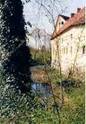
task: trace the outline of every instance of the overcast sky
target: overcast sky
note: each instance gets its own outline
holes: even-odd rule
[[[24,11],[25,19],[26,21],[30,21],[32,24],[33,25],[36,27],[38,27],[44,29],[49,33],[51,33],[53,31],[53,27],[51,23],[49,23],[49,19],[45,16],[46,14],[46,12],[41,9],[41,13],[39,12],[39,8],[40,8],[36,2],[34,1],[36,0],[30,0],[32,1],[24,5]],[[62,8],[58,5],[57,8],[59,9],[55,10],[54,12],[54,16],[55,18],[59,15],[57,14],[61,14],[61,13],[60,9],[67,7],[66,8],[65,10],[62,14],[67,15],[69,16],[71,12],[76,12],[76,9],[80,7],[81,7],[81,8],[85,6],[85,0],[59,0],[62,6]],[[46,5],[47,4],[49,0],[45,0],[47,1]],[[40,1],[42,0],[38,0]],[[58,10],[58,13],[57,11]]]

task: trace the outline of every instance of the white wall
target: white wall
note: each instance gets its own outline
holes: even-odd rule
[[[69,69],[74,63],[75,60],[75,63],[78,67],[83,68],[85,67],[83,66],[86,66],[86,47],[85,49],[85,54],[82,53],[83,49],[82,48],[85,44],[85,48],[86,46],[86,42],[85,38],[86,30],[84,26],[78,26],[74,27],[64,33],[59,37],[60,39],[59,41],[57,38],[51,41],[52,55],[52,63],[51,61],[52,67],[53,65],[56,69],[57,68],[56,64],[57,66],[56,62],[58,62],[58,56],[55,54],[59,51],[56,50],[57,43],[59,43],[59,46],[60,58],[62,70],[65,71]],[[78,53],[77,51],[78,49]]]

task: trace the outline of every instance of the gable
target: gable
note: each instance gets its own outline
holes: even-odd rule
[[[85,8],[82,9],[72,17],[71,17],[65,22],[63,26],[58,29],[60,30],[55,30],[53,34],[51,39],[53,39],[60,35],[70,28],[74,26],[81,25],[85,24]],[[57,26],[57,25],[56,24],[56,26]]]
[[[60,16],[59,16],[57,20],[56,27],[56,31],[57,31],[64,25],[65,21],[65,19]]]

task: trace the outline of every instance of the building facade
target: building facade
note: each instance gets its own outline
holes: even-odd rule
[[[51,51],[52,57],[51,66],[58,69],[59,66],[61,66],[61,70],[64,72],[66,72],[70,70],[70,69],[77,68],[83,70],[85,68],[86,64],[86,41],[85,36],[86,36],[85,19],[85,8],[82,9],[78,8],[76,14],[72,13],[71,16],[72,17],[68,17],[61,15],[59,15],[57,20],[56,27],[51,39]]]

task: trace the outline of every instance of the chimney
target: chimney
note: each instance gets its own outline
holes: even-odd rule
[[[80,12],[81,8],[77,8],[77,13]]]
[[[75,14],[76,13],[71,13],[71,17],[73,17]]]

